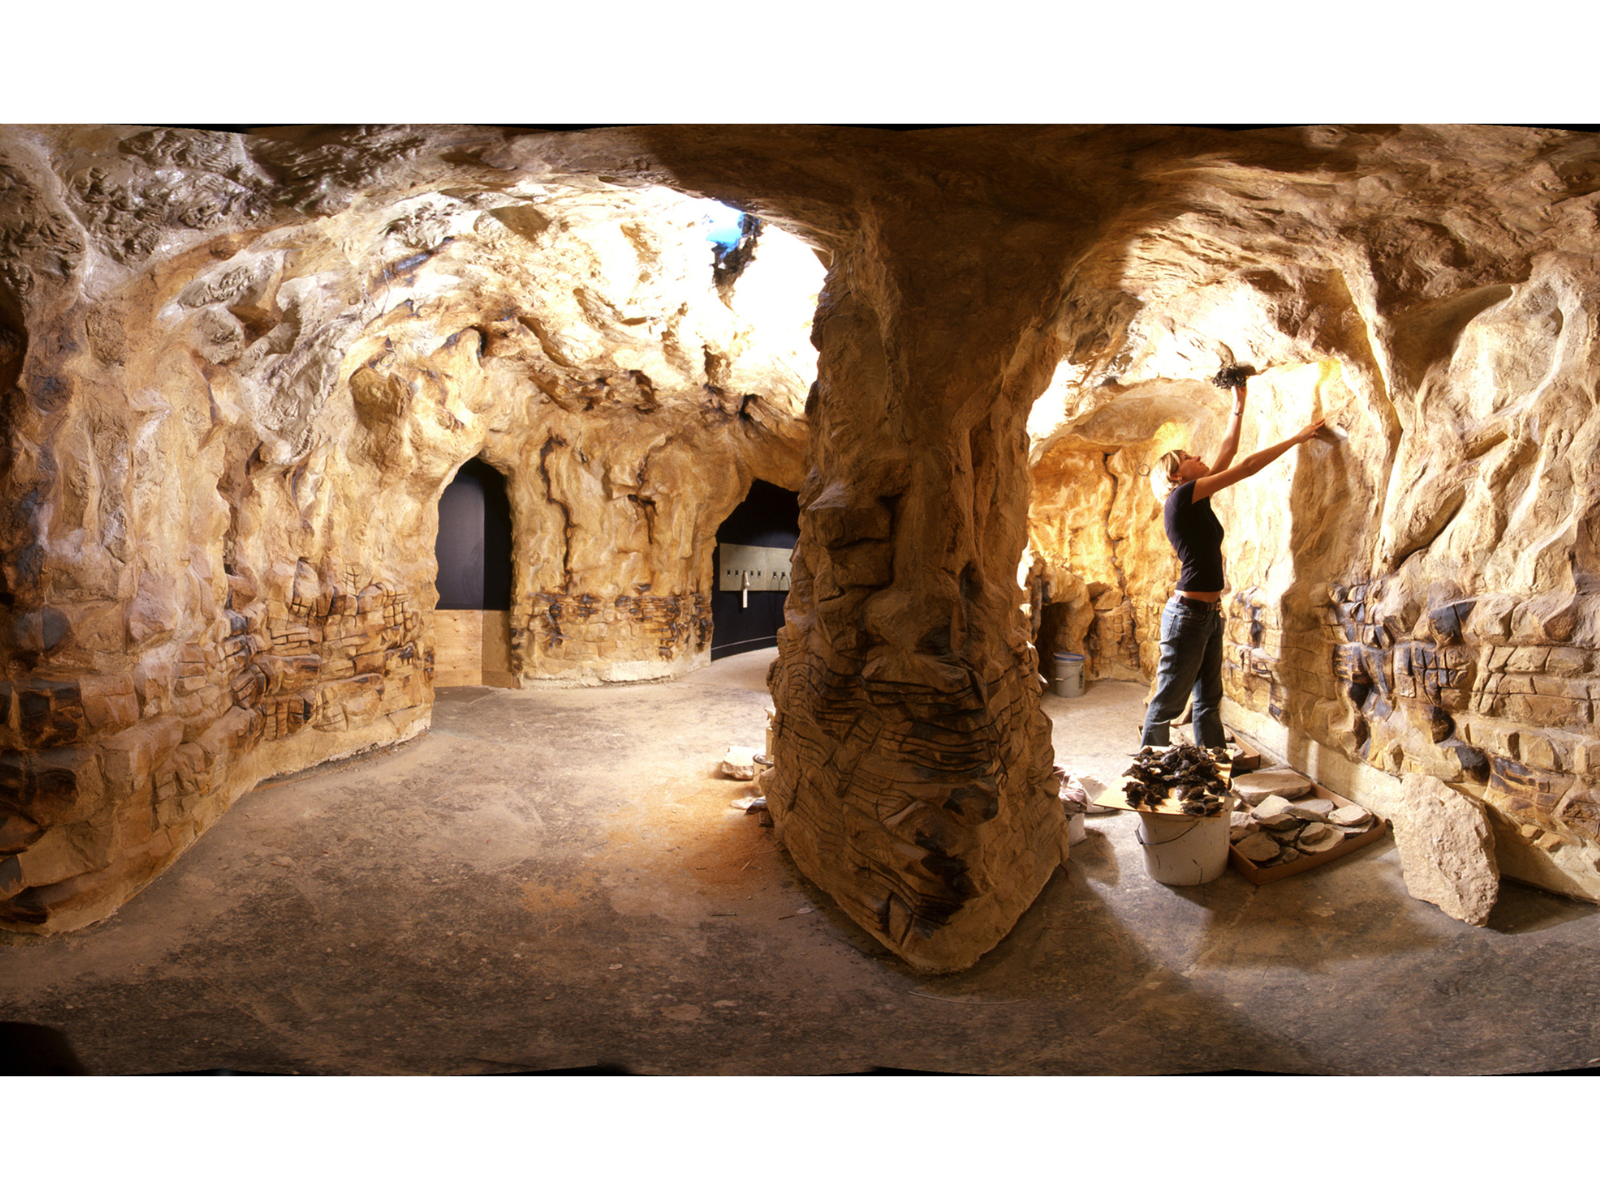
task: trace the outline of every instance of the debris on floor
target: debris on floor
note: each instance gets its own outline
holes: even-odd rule
[[[727,751],[721,764],[721,769],[724,776],[738,780],[754,780],[757,768],[755,758],[762,751],[751,747],[730,746]]]
[[[1084,815],[1092,806],[1086,789],[1078,778],[1057,764],[1054,771],[1058,786],[1058,793],[1069,823],[1068,845],[1075,845],[1088,838],[1084,822]]]
[[[732,800],[730,806],[748,813],[755,813],[759,816],[761,825],[766,828],[775,827],[760,782],[762,775],[772,769],[774,762],[770,754],[745,747],[730,746],[722,766],[723,775],[733,779],[753,781],[754,785],[745,794]]]

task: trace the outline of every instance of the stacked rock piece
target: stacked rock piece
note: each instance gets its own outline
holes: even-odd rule
[[[1296,861],[1303,856],[1324,853],[1371,829],[1378,818],[1362,806],[1332,799],[1307,796],[1311,783],[1288,772],[1273,772],[1257,781],[1239,781],[1240,806],[1231,816],[1230,837],[1235,850],[1260,867],[1277,866]]]

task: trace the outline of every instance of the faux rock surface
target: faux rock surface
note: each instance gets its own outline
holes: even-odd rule
[[[1434,904],[1449,915],[1477,926],[1485,926],[1499,891],[1494,834],[1482,805],[1432,777],[1416,776],[1405,781],[1402,811],[1394,818],[1394,834],[1408,891],[1413,897]]]
[[[24,887],[0,906],[0,926],[53,932],[107,915],[258,779],[422,733],[431,710],[436,499],[461,462],[480,455],[506,475],[514,525],[511,673],[522,687],[667,677],[708,660],[714,532],[756,476],[794,489],[803,479],[805,396],[816,368],[806,333],[823,271],[811,248],[768,228],[737,280],[718,280],[704,231],[705,200],[639,180],[618,188],[530,149],[498,169],[483,161],[507,150],[498,134],[412,129],[254,137],[192,131],[54,127],[0,129],[0,392],[6,404],[3,659],[0,805],[43,831],[21,862]]]
[[[435,500],[458,465],[479,454],[506,474],[515,523],[511,672],[523,687],[667,677],[705,661],[714,530],[757,476],[801,493],[801,536],[773,686],[775,768],[764,776],[777,829],[800,867],[893,952],[928,971],[962,968],[1003,937],[1066,854],[1039,684],[1039,652],[1083,652],[1087,678],[1149,677],[1175,569],[1148,470],[1171,447],[1213,453],[1229,401],[1207,382],[1221,364],[1255,364],[1241,456],[1324,416],[1340,434],[1302,446],[1213,502],[1229,537],[1225,683],[1231,702],[1382,771],[1479,790],[1519,841],[1515,862],[1600,848],[1600,555],[1594,538],[1600,139],[1591,134],[1490,127],[926,130],[666,126],[569,132],[404,126],[221,133],[108,126],[0,128],[0,677],[0,864],[0,926],[55,933],[108,915],[260,778],[418,735],[430,716]],[[743,273],[715,269],[688,228],[712,195],[765,222]],[[1593,871],[1553,873],[1594,899]]]

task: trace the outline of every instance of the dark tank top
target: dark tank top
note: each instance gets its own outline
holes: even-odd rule
[[[1209,496],[1197,502],[1193,498],[1195,481],[1191,480],[1174,489],[1164,503],[1164,523],[1167,536],[1180,561],[1182,573],[1176,586],[1177,591],[1218,592],[1224,591],[1224,574],[1221,547],[1225,532],[1212,510]]]

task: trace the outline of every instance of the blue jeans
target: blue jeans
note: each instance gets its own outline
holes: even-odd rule
[[[1225,748],[1225,736],[1220,716],[1222,693],[1223,617],[1218,607],[1196,608],[1172,596],[1162,612],[1161,645],[1156,692],[1148,707],[1142,734],[1142,745],[1169,746],[1169,723],[1181,714],[1187,698],[1192,695],[1195,743],[1208,747]]]

